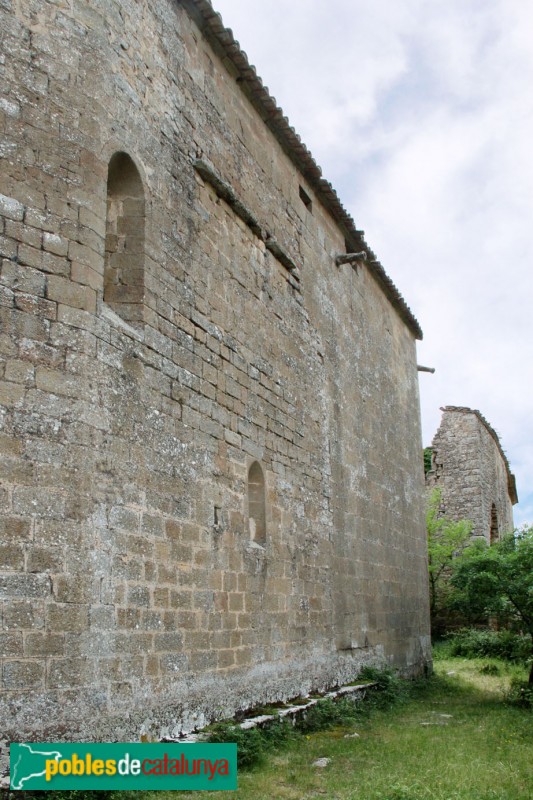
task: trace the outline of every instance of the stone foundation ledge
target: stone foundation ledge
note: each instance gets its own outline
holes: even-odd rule
[[[273,714],[266,714],[247,717],[241,722],[236,725],[244,730],[260,727],[280,719],[288,718],[294,723],[297,719],[305,715],[307,711],[323,699],[330,699],[335,700],[345,696],[352,696],[355,701],[364,699],[367,690],[377,686],[377,682],[370,682],[351,685],[345,685],[335,690],[321,693],[320,697],[308,698],[302,698],[306,702],[293,703],[289,702],[284,704]],[[0,739],[0,757],[4,756],[3,768],[0,772],[0,791],[8,791],[10,784],[8,754],[8,742]],[[163,738],[161,742],[190,743],[196,743],[205,741],[209,734],[204,729],[176,738]],[[141,741],[157,741],[148,736],[141,735]]]
[[[346,685],[334,690],[324,693],[319,698],[311,698],[306,702],[295,704],[286,703],[273,714],[266,714],[249,717],[235,726],[245,730],[261,727],[279,719],[288,718],[294,723],[297,719],[305,715],[306,711],[317,704],[321,699],[330,699],[334,700],[346,696],[352,696],[354,700],[363,700],[367,689],[377,686],[376,681],[354,685]],[[208,735],[204,730],[188,734],[180,739],[166,739],[162,740],[183,743],[195,743],[205,741]]]

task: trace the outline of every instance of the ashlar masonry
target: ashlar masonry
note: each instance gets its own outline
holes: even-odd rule
[[[466,407],[447,406],[442,409],[441,423],[432,443],[432,467],[426,478],[428,488],[440,488],[442,512],[453,520],[467,519],[473,523],[472,537],[484,538],[489,545],[499,539],[503,534],[513,532],[513,507],[518,501],[515,477],[511,471],[509,463],[496,432],[480,412]]]
[[[107,739],[172,736],[242,708],[350,680],[365,663],[385,660],[405,672],[419,673],[430,661],[420,424],[416,356],[417,322],[312,158],[207,0],[0,0],[2,40],[0,107],[2,129],[0,187],[1,317],[1,506],[0,531],[1,673],[0,716],[5,737],[12,740]]]

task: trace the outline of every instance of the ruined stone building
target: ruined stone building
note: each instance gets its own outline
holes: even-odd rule
[[[502,534],[514,531],[512,506],[518,502],[515,479],[496,433],[479,411],[463,407],[448,406],[444,408],[440,426],[432,442],[432,468],[426,479],[429,488],[440,487],[443,513],[454,520],[467,519],[473,523],[472,537],[482,537],[489,543],[496,541]]]
[[[97,738],[136,740],[140,734],[168,736],[255,703],[291,696],[353,678],[363,664],[384,659],[404,671],[419,672],[430,658],[416,341],[422,334],[412,314],[310,155],[207,0],[0,0],[1,224],[0,530],[1,674],[0,718],[5,736],[12,739]]]

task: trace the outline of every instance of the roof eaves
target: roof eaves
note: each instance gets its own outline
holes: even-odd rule
[[[401,294],[380,263],[365,242],[362,231],[358,231],[352,218],[343,206],[336,192],[330,183],[322,177],[322,170],[266,87],[235,39],[231,29],[225,28],[221,16],[214,10],[210,0],[191,0],[204,21],[204,32],[214,38],[239,74],[241,84],[245,82],[251,99],[257,107],[266,125],[271,129],[286,152],[313,188],[321,202],[344,230],[347,237],[358,250],[366,250],[368,254],[367,264],[372,275],[414,336],[421,341],[423,337],[421,327]]]

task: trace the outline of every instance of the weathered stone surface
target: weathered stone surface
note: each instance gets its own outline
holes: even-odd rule
[[[484,537],[488,544],[514,529],[512,506],[518,502],[515,479],[496,433],[479,411],[463,407],[444,407],[441,423],[432,443],[432,469],[425,479],[429,488],[440,487],[442,499],[442,513],[455,520],[466,519],[473,523],[472,537]]]
[[[351,680],[363,663],[385,659],[406,672],[419,672],[430,660],[420,427],[415,343],[419,327],[370,250],[368,266],[335,265],[336,254],[369,249],[303,147],[265,93],[235,78],[245,57],[228,47],[206,0],[30,2],[0,3],[5,60],[1,62],[6,154],[0,175],[1,308],[1,517],[0,610],[4,627],[0,716],[5,737],[136,740],[141,733],[168,737],[239,708]]]

